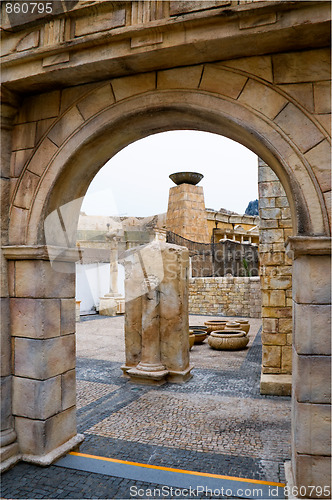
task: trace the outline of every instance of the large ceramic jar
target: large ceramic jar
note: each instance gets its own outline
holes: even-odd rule
[[[241,329],[242,330],[246,332],[246,334],[248,334],[250,329],[250,325],[248,320],[242,320],[240,319],[236,321],[239,323],[240,323]]]
[[[225,325],[225,330],[242,330],[240,323],[236,321],[228,321]]]
[[[222,331],[215,331],[211,333],[208,339],[208,342],[211,348],[218,350],[238,350],[243,349],[248,345],[249,339],[246,334],[242,331],[233,331],[229,330],[229,331],[224,330]]]
[[[195,336],[194,334],[189,332],[189,350],[191,350],[195,342]]]
[[[195,337],[195,344],[202,344],[207,337],[208,335],[206,331],[202,330],[194,329],[195,330],[190,329],[189,332],[189,333],[194,335]]]
[[[219,320],[210,320],[205,322],[205,324],[207,328],[207,333],[209,334],[214,331],[218,330],[222,330],[224,329],[227,322],[227,320],[221,320],[217,319]]]

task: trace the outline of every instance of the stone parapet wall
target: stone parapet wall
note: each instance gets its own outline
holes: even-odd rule
[[[261,298],[260,281],[258,277],[206,277],[204,278],[191,278],[189,282],[189,313],[193,314],[235,316],[257,318],[261,317]]]

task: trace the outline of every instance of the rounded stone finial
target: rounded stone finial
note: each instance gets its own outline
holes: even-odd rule
[[[194,185],[198,184],[202,179],[204,175],[196,172],[178,172],[173,174],[169,175],[169,178],[177,185],[179,185],[185,183],[189,184]]]

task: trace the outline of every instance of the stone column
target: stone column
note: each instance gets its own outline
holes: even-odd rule
[[[125,286],[126,292],[125,333],[126,351],[126,363],[122,368],[126,376],[130,377],[133,382],[159,385],[167,381],[174,382],[184,382],[191,377],[190,372],[192,368],[189,364],[188,288],[188,278],[189,260],[188,249],[160,242],[154,242],[133,252],[124,259],[126,274]]]
[[[8,273],[8,263],[0,249],[1,281],[1,360],[1,387],[0,452],[1,471],[6,470],[19,460],[19,451],[14,428],[14,422],[12,414],[12,369],[10,327],[9,306]],[[8,231],[10,196],[10,164],[12,148],[12,130],[15,117],[19,104],[17,96],[3,87],[1,87],[1,197],[1,241],[2,245],[8,245]]]
[[[291,237],[288,241],[287,251],[293,259],[293,304],[294,310],[293,325],[293,353],[292,430],[292,473],[296,485],[306,487],[308,492],[308,486],[330,486],[331,458],[331,424],[330,420],[331,386],[331,239],[324,237]],[[324,498],[324,494],[318,495],[318,489],[314,489],[311,498]]]
[[[107,316],[113,316],[117,314],[119,307],[119,302],[124,302],[124,298],[118,292],[118,243],[120,239],[118,236],[111,235],[107,238],[110,243],[110,282],[109,293],[105,294],[105,296],[100,298],[99,310],[99,314]],[[121,307],[121,312],[124,312],[123,307]]]
[[[83,440],[83,436],[76,434],[75,347],[75,261],[77,257],[76,250],[56,251],[58,258],[53,267],[46,247],[6,246],[4,250],[5,256],[9,260],[11,333],[13,353],[13,412],[21,457],[23,460],[42,465],[47,465],[66,452],[74,448]]]

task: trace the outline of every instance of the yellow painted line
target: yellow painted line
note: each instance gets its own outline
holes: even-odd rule
[[[111,462],[142,467],[147,468],[160,470],[180,473],[206,477],[217,478],[235,481],[251,483],[258,484],[263,484],[267,485],[284,487],[285,483],[270,482],[266,481],[241,478],[229,476],[218,475],[207,473],[192,471],[185,470],[172,468],[139,463],[135,462],[125,461],[111,458],[103,457],[81,453],[75,452],[71,452],[68,454],[78,456]]]

